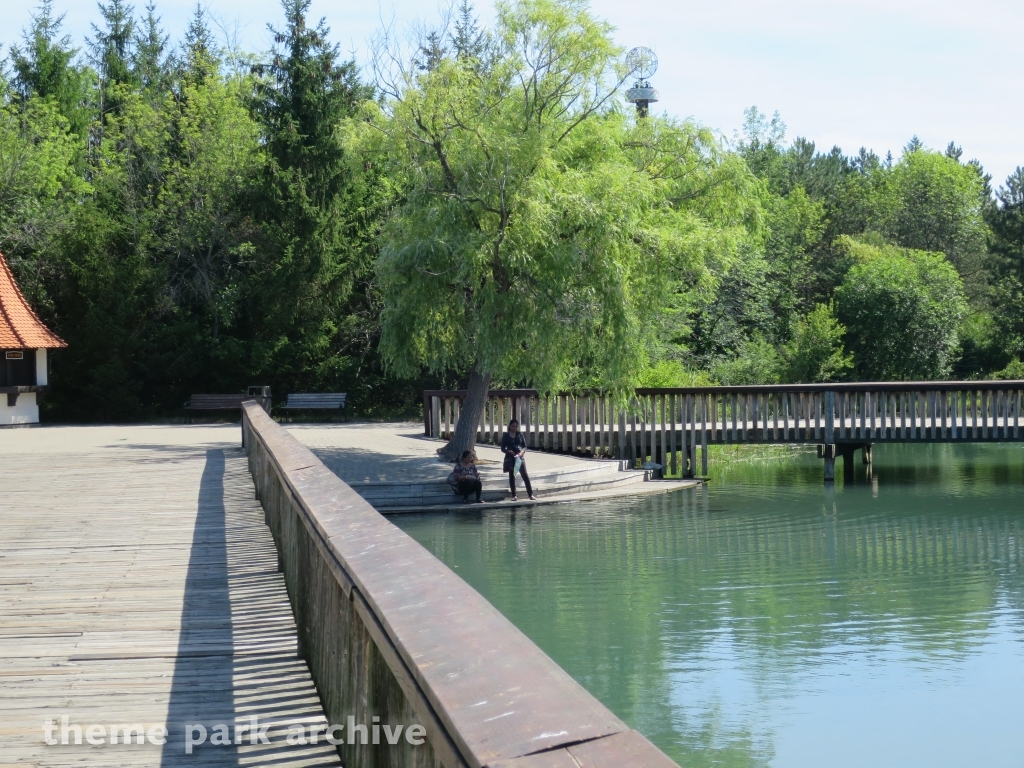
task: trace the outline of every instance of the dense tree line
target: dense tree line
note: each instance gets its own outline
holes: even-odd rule
[[[273,51],[258,55],[224,44],[199,5],[181,42],[171,45],[152,3],[140,11],[124,0],[100,2],[93,32],[80,48],[64,34],[52,0],[42,0],[21,40],[6,53],[0,96],[0,248],[39,313],[70,343],[55,358],[48,409],[52,419],[131,419],[175,412],[191,392],[236,391],[250,383],[271,383],[275,392],[348,390],[354,410],[366,415],[412,412],[423,388],[475,382],[548,388],[863,379],[1024,376],[1024,170],[995,190],[978,162],[965,162],[955,144],[938,153],[912,139],[899,157],[821,152],[805,138],[787,142],[782,122],[751,109],[742,133],[730,142],[697,123],[657,115],[638,121],[620,98],[628,76],[608,28],[576,0],[521,0],[500,5],[494,28],[482,29],[465,2],[409,52],[383,42],[370,72],[341,56],[328,28],[307,18],[309,0],[285,0]]]

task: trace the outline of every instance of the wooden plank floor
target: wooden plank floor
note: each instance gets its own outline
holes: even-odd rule
[[[276,569],[276,553],[241,452],[238,426],[188,426],[150,427],[52,427],[0,431],[0,766],[179,766],[233,765],[316,766],[341,765],[334,748],[326,744],[286,744],[289,725],[326,722],[305,663],[296,658],[295,628],[283,581]],[[64,715],[70,724],[111,726],[117,724],[166,725],[170,734],[166,745],[120,745],[45,745],[43,723],[49,717],[59,724]],[[184,753],[184,725],[248,722],[251,715],[271,724],[269,745],[197,746],[191,755]]]

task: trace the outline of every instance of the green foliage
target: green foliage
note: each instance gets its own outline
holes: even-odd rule
[[[857,263],[849,270],[843,283],[836,291],[839,318],[847,328],[847,346],[853,353],[858,376],[864,381],[941,379],[949,375],[959,349],[958,330],[967,310],[962,283],[956,271],[943,255],[888,246],[880,248],[861,244],[856,250]]]
[[[345,390],[354,411],[373,415],[412,412],[424,387],[463,386],[471,370],[505,386],[621,390],[629,387],[926,376],[985,377],[1024,355],[1024,171],[1019,170],[992,196],[985,173],[953,144],[940,154],[913,140],[899,157],[820,150],[807,138],[786,141],[784,122],[752,109],[731,148],[704,126],[663,116],[639,120],[617,99],[624,71],[609,29],[578,0],[519,0],[499,4],[495,25],[481,26],[469,1],[460,2],[445,28],[428,32],[392,72],[378,68],[373,86],[339,52],[324,23],[307,20],[310,0],[283,0],[284,21],[267,56],[220,48],[200,4],[176,46],[164,35],[153,3],[138,12],[125,0],[103,0],[84,52],[71,43],[50,0],[42,0],[21,40],[9,49],[0,90],[0,245],[29,299],[71,346],[54,356],[53,384],[44,406],[55,419],[140,418],[175,412],[190,393],[270,383],[278,396],[297,390]]]
[[[960,380],[988,378],[991,373],[1004,367],[1012,359],[1013,351],[993,314],[983,310],[973,310],[966,316],[959,330],[961,354],[954,366],[952,378]]]
[[[433,370],[470,370],[545,388],[556,387],[576,364],[600,373],[602,386],[621,390],[635,381],[662,318],[658,311],[676,293],[710,285],[709,261],[728,263],[746,234],[752,206],[745,198],[747,182],[743,168],[725,155],[710,132],[690,123],[653,118],[635,125],[613,107],[618,50],[610,40],[610,27],[590,16],[580,2],[526,0],[498,5],[498,19],[485,57],[446,55],[425,68],[414,62],[393,77],[382,106],[368,105],[363,140],[367,156],[377,158],[401,192],[401,201],[384,228],[377,270],[384,299],[382,353],[392,371],[405,376],[426,365]]]
[[[704,371],[697,371],[686,369],[679,361],[669,360],[660,360],[655,363],[643,368],[638,376],[637,387],[658,388],[695,387],[711,386],[717,383]]]
[[[22,45],[11,45],[8,58],[14,74],[12,82],[16,101],[25,107],[33,97],[51,101],[69,123],[72,132],[85,139],[90,122],[90,92],[95,74],[76,62],[77,49],[72,47],[70,37],[60,35],[64,14],[54,17],[52,0],[43,0],[32,17],[32,23],[24,33]]]
[[[843,344],[846,328],[836,319],[834,303],[816,305],[807,315],[796,322],[791,341],[783,349],[785,367],[782,376],[785,381],[801,383],[829,382],[841,380],[846,371],[853,367],[852,356],[845,353]]]
[[[1010,362],[1005,368],[992,374],[991,378],[998,380],[1015,380],[1017,381],[1024,380],[1024,363],[1017,359]]]
[[[253,265],[251,319],[256,339],[253,364],[260,370],[273,371],[276,378],[303,387],[331,386],[347,362],[342,356],[354,330],[357,340],[365,323],[366,296],[352,297],[358,281],[368,279],[374,255],[375,200],[372,180],[361,186],[354,185],[339,127],[355,112],[357,103],[372,93],[358,82],[354,62],[340,62],[338,46],[328,41],[329,31],[322,20],[314,27],[305,23],[310,0],[284,0],[286,28],[273,31],[277,47],[269,62],[256,66],[255,94],[251,102],[252,115],[261,128],[260,155],[261,166],[251,196],[252,214],[261,224]]]
[[[997,191],[994,204],[987,207],[987,219],[991,228],[990,247],[994,264],[993,316],[1002,338],[1002,345],[1009,355],[1019,357],[1024,356],[1024,169],[1019,167],[1006,179],[1006,184]]]
[[[70,130],[69,123],[59,112],[54,100],[33,97],[24,103],[0,105],[0,251],[5,254],[21,278],[24,290],[46,309],[52,306],[44,286],[47,278],[53,276],[54,268],[52,259],[57,240],[69,227],[66,209],[79,195],[87,193],[91,186],[77,174],[77,166],[84,142]]]
[[[769,341],[762,337],[756,336],[740,346],[735,357],[721,361],[712,368],[712,375],[723,385],[750,385],[779,383],[783,364],[778,351]]]
[[[885,181],[879,203],[879,230],[892,242],[905,248],[944,253],[963,280],[971,298],[982,298],[986,291],[987,228],[982,215],[983,206],[987,197],[986,181],[976,166],[962,164],[957,160],[940,153],[918,148],[902,156]]]

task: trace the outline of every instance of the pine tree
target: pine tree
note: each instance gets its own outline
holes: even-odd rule
[[[89,42],[90,54],[99,74],[100,114],[102,120],[106,115],[119,111],[124,102],[125,95],[120,87],[136,84],[132,63],[136,38],[135,30],[134,7],[123,0],[110,0],[108,4],[98,3],[98,7],[104,23],[103,27],[92,24],[94,36]]]
[[[166,86],[168,78],[165,63],[165,55],[169,39],[160,25],[161,18],[156,15],[155,3],[149,2],[146,7],[146,14],[136,34],[134,45],[134,54],[132,69],[134,78],[145,91],[160,91]]]
[[[484,33],[480,30],[478,21],[474,14],[474,6],[467,0],[461,0],[456,16],[452,38],[452,44],[457,57],[481,59],[486,49],[486,38]]]
[[[207,22],[206,13],[201,3],[197,2],[183,40],[183,75],[195,82],[200,83],[219,70],[219,58],[217,54],[215,43]]]
[[[263,131],[263,168],[253,196],[253,220],[261,222],[263,241],[259,250],[258,283],[253,286],[256,335],[264,339],[267,363],[278,377],[309,386],[325,367],[337,369],[331,358],[343,343],[337,333],[351,312],[348,306],[357,278],[369,273],[372,257],[368,231],[368,203],[355,191],[338,129],[341,122],[355,113],[358,102],[373,93],[358,81],[355,63],[340,60],[339,47],[328,40],[329,30],[322,19],[315,27],[306,24],[309,0],[283,0],[287,26],[282,30],[271,29],[277,47],[270,61],[253,68],[259,79],[251,108]]]
[[[22,34],[23,46],[11,45],[9,57],[13,71],[12,84],[18,101],[25,106],[33,96],[54,101],[61,113],[69,122],[72,132],[84,138],[90,122],[88,89],[89,79],[87,71],[75,61],[79,49],[72,47],[70,36],[60,34],[65,15],[54,17],[52,0],[43,0],[32,15],[30,27]]]

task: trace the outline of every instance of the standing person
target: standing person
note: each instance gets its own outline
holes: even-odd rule
[[[474,463],[473,453],[467,450],[462,453],[459,461],[456,465],[453,473],[456,481],[456,492],[462,495],[464,502],[468,502],[470,493],[475,491],[476,503],[482,503],[482,485],[477,468]]]
[[[527,445],[525,437],[519,430],[518,420],[512,419],[508,424],[507,430],[501,440],[501,450],[505,455],[503,470],[508,473],[512,501],[517,501],[515,476],[517,468],[515,462],[519,461],[518,471],[524,482],[530,501],[535,499],[525,465],[525,456]]]

